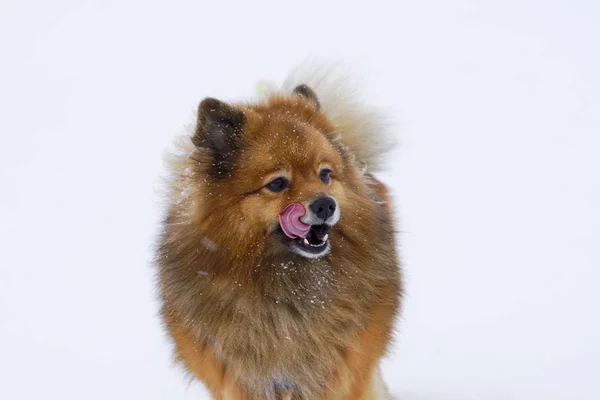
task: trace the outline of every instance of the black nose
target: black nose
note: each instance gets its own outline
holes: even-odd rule
[[[331,217],[335,213],[336,207],[336,203],[334,199],[330,197],[320,197],[312,202],[309,207],[311,211],[317,215],[317,217],[322,218],[324,221]]]

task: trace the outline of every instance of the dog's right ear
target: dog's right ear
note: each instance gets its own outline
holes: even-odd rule
[[[193,143],[198,147],[204,147],[209,149],[215,153],[224,155],[237,147],[238,142],[244,122],[244,114],[230,105],[213,98],[206,98],[200,104],[198,108],[198,122],[195,133],[192,139]]]
[[[196,147],[208,149],[213,157],[213,164],[217,176],[221,176],[231,168],[234,156],[238,147],[245,120],[244,114],[239,110],[230,105],[213,98],[206,98],[200,104],[198,108],[198,123],[192,141]]]

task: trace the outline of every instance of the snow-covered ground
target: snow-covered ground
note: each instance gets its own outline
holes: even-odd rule
[[[296,63],[311,55],[342,57],[360,72],[368,100],[387,108],[398,123],[399,148],[384,179],[393,186],[402,231],[401,246],[407,291],[395,351],[385,362],[384,375],[400,400],[600,399],[600,346],[600,30],[600,2],[539,0],[350,2],[300,1],[177,2],[125,1],[6,1],[0,2],[0,399],[204,399],[207,394],[171,363],[170,348],[157,319],[150,249],[157,225],[157,189],[163,150],[189,120],[198,101],[208,95],[230,100],[253,96],[257,79],[282,79]]]

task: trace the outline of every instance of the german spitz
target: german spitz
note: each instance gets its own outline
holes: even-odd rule
[[[390,397],[380,374],[380,361],[390,343],[402,293],[394,225],[386,186],[372,175],[381,167],[383,154],[388,148],[386,137],[387,124],[381,114],[344,89],[346,81],[316,72],[297,80],[297,73],[279,90],[264,90],[258,99],[242,103],[230,103],[207,97],[198,106],[196,123],[168,158],[167,203],[156,254],[162,318],[175,350],[176,357],[192,376],[203,382],[215,399],[385,399]]]

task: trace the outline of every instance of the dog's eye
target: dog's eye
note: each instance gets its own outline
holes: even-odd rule
[[[330,175],[332,171],[329,169],[324,169],[320,171],[320,178],[323,183],[328,184],[330,183],[330,179],[331,179]]]
[[[279,177],[268,183],[265,187],[269,190],[273,192],[280,192],[284,190],[289,187],[289,183],[287,179],[282,177]]]

